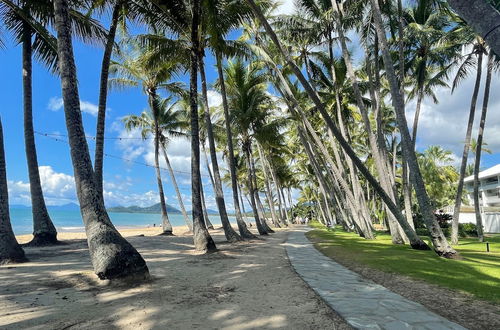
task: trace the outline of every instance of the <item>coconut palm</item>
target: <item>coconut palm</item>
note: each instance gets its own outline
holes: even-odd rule
[[[187,137],[186,133],[184,132],[187,128],[188,124],[185,118],[184,112],[180,110],[176,110],[177,102],[172,102],[172,98],[167,98],[159,99],[159,97],[153,101],[154,106],[148,111],[144,111],[139,115],[130,115],[124,118],[123,121],[127,130],[140,129],[143,139],[153,136],[155,148],[158,145],[162,153],[170,175],[171,180],[175,190],[181,211],[183,215],[187,226],[192,232],[192,224],[186,212],[176,179],[167,154],[167,147],[171,139],[177,137]],[[159,170],[159,162],[156,153],[160,151],[155,149],[155,167]],[[164,226],[164,233],[166,228]]]
[[[271,98],[266,94],[265,87],[266,78],[257,63],[250,63],[247,65],[239,59],[233,61],[229,61],[225,69],[226,84],[229,108],[231,109],[230,119],[245,158],[248,170],[248,184],[250,199],[257,227],[261,235],[268,234],[261,222],[257,211],[256,196],[257,190],[255,186],[255,164],[253,156],[253,140],[260,138],[277,128],[275,126],[267,125],[266,120],[269,113]]]
[[[0,265],[8,263],[26,261],[25,253],[17,241],[12,229],[10,220],[8,196],[5,155],[4,149],[2,124],[0,118]]]
[[[47,0],[35,2],[20,0],[2,0],[0,4],[1,20],[5,23],[5,27],[12,32],[16,41],[22,44],[23,90],[23,105],[25,149],[29,176],[34,230],[32,241],[27,244],[33,246],[40,246],[57,244],[57,233],[46,207],[40,180],[33,125],[32,100],[32,61],[34,57],[50,70],[56,71],[57,51],[56,40],[46,27],[54,23],[54,10],[51,2]],[[86,17],[74,8],[69,11],[72,25],[77,34],[85,40],[100,39],[104,38],[104,30],[96,21]]]
[[[61,77],[62,92],[66,123],[74,172],[76,188],[86,232],[91,259],[95,272],[100,279],[117,279],[133,276],[137,279],[149,277],[149,271],[143,258],[131,244],[123,238],[113,225],[110,220],[104,205],[102,195],[97,189],[88,147],[83,126],[79,98],[75,63],[72,45],[68,3],[66,0],[54,0],[55,22],[54,28],[57,33],[57,42],[59,70]]]
[[[198,86],[197,82],[198,76],[198,62],[199,64],[198,50],[200,49],[198,28],[199,28],[201,8],[200,5],[200,0],[192,0],[191,32],[190,73],[190,112],[191,134],[191,147],[192,195],[193,217],[194,238],[195,248],[202,251],[212,251],[216,249],[215,243],[209,233],[203,221],[202,213],[201,190],[200,153],[198,103]]]
[[[479,173],[481,157],[481,154],[484,149],[483,137],[488,106],[489,101],[493,67],[495,56],[490,49],[490,52],[488,58],[487,69],[483,102],[480,120],[477,142],[475,150],[474,173],[473,194],[477,228],[479,241],[484,242],[484,237],[482,219],[479,202]],[[485,151],[488,152],[487,148]]]
[[[110,86],[114,88],[136,87],[141,86],[143,92],[147,95],[149,107],[151,112],[154,123],[154,155],[157,181],[160,198],[160,204],[162,217],[163,231],[164,235],[172,235],[172,227],[168,218],[159,164],[160,142],[160,129],[159,118],[161,110],[159,107],[161,103],[158,92],[162,90],[172,93],[182,93],[182,87],[179,83],[169,82],[180,68],[180,64],[176,56],[172,56],[169,61],[164,61],[157,63],[155,60],[156,53],[151,51],[151,48],[143,48],[135,50],[135,54],[131,56],[127,55],[122,56],[121,61],[113,61],[110,67],[110,72],[112,76],[109,80]],[[132,48],[138,45],[131,44]]]
[[[416,144],[418,125],[421,109],[421,105],[427,95],[431,97],[434,103],[439,102],[433,90],[438,87],[448,87],[446,80],[449,71],[451,67],[450,63],[458,54],[460,50],[459,44],[450,39],[449,32],[452,23],[447,14],[442,10],[438,10],[437,5],[435,0],[426,0],[418,2],[415,6],[408,9],[405,16],[407,24],[405,31],[405,38],[404,42],[407,49],[407,61],[404,68],[410,72],[406,75],[413,78],[414,87],[408,96],[408,99],[417,98],[413,124],[412,139],[414,144]]]

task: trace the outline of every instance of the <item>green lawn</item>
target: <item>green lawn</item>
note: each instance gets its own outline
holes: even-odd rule
[[[495,303],[500,304],[500,235],[489,235],[485,240],[490,242],[490,253],[486,252],[486,243],[477,243],[477,239],[461,239],[459,245],[455,247],[461,254],[464,260],[453,260],[441,258],[431,251],[417,251],[405,246],[393,245],[389,234],[378,232],[376,240],[366,240],[353,233],[347,233],[339,229],[328,229],[316,222],[310,225],[316,229],[307,233],[308,237],[316,242],[316,247],[326,255],[339,260],[348,260],[384,271],[402,274],[423,280],[446,287],[470,293],[478,297]]]

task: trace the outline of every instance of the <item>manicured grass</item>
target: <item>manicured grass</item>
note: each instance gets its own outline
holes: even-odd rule
[[[359,263],[382,271],[397,273],[427,281],[445,287],[470,293],[478,297],[495,303],[500,304],[500,235],[489,235],[484,240],[490,242],[490,253],[486,252],[486,244],[477,242],[474,238],[461,239],[459,245],[455,246],[464,260],[452,260],[439,257],[432,251],[418,251],[405,246],[393,245],[389,234],[378,232],[376,240],[366,240],[353,233],[347,233],[338,228],[327,228],[317,223],[310,224],[317,230],[310,231],[307,236],[316,242],[315,246],[324,254],[340,261],[344,260]]]

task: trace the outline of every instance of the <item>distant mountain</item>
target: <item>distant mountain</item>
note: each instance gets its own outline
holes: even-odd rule
[[[115,207],[107,208],[108,212],[127,213],[145,213],[160,214],[161,212],[161,208],[160,203],[158,203],[148,207],[130,206],[129,207],[119,206]],[[176,214],[177,213],[181,213],[179,210],[167,204],[167,212],[170,213]]]

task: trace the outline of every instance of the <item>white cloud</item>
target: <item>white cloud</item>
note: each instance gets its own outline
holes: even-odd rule
[[[281,0],[279,5],[274,12],[275,15],[292,14],[295,10],[294,0]]]
[[[63,98],[51,97],[47,106],[48,109],[52,111],[58,111],[63,108]]]
[[[93,116],[97,116],[98,110],[98,106],[90,102],[82,100],[80,100],[80,107],[81,111],[89,114]],[[63,101],[63,99],[59,97],[51,97],[48,103],[47,108],[52,111],[57,111],[61,110],[64,106]],[[106,110],[109,111],[109,109]]]
[[[207,95],[209,107],[216,107],[221,105],[222,103],[222,97],[220,93],[214,90],[208,90],[207,93]]]
[[[98,106],[87,101],[80,100],[80,107],[82,112],[85,112],[92,115],[93,116],[97,116],[98,112]]]
[[[49,205],[58,205],[76,201],[76,196],[75,185],[73,176],[67,174],[55,172],[51,166],[39,166],[40,179],[46,202]],[[30,189],[29,184],[21,181],[8,181],[10,204],[22,204],[29,205],[31,202]]]

